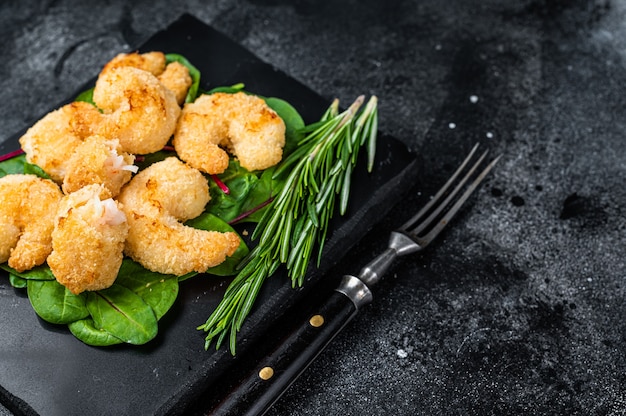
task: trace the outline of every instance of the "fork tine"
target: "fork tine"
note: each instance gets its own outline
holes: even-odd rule
[[[454,182],[459,175],[463,170],[472,158],[477,149],[480,144],[476,143],[468,155],[454,173],[444,185],[427,204],[405,223],[399,229],[403,231],[406,231],[422,217],[437,203],[442,196]]]
[[[463,176],[453,190],[449,192],[450,189],[467,166],[473,157],[478,145],[475,145],[469,154],[452,176],[425,207],[399,229],[391,232],[387,249],[374,258],[362,268],[357,278],[352,276],[347,276],[360,281],[367,290],[361,291],[359,284],[349,279],[350,284],[340,291],[352,299],[357,304],[358,299],[371,299],[371,295],[365,296],[369,291],[368,287],[378,282],[394,261],[398,257],[421,251],[439,234],[499,160],[501,156],[497,157],[486,166],[467,187],[463,193],[443,215],[442,219],[437,219],[471,178],[485,159],[487,152],[484,152],[470,168],[468,173]],[[425,229],[429,229],[425,236],[417,235]],[[418,221],[416,228],[410,230]],[[426,219],[421,218],[428,215]],[[440,201],[445,196],[444,200]]]
[[[416,227],[409,231],[411,234],[417,235],[431,224],[432,224],[434,219],[438,217],[440,214],[448,205],[465,184],[469,178],[473,175],[475,171],[482,162],[486,156],[487,152],[484,152],[471,168],[469,172],[465,175],[451,192],[446,197],[442,203],[437,201],[438,205],[433,211],[426,219],[421,221]]]
[[[467,188],[460,198],[453,204],[445,214],[430,230],[425,236],[418,236],[417,233],[430,225],[433,221],[449,203],[454,196],[471,176],[482,162],[487,152],[485,152],[474,165],[453,191],[435,211],[426,220],[421,223],[413,230],[406,231],[418,240],[418,244],[423,248],[431,242],[445,227],[456,214],[462,206],[502,156],[500,155],[490,162],[487,166],[474,180]]]

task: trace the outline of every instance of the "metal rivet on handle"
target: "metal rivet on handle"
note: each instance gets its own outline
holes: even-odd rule
[[[321,315],[315,315],[310,318],[309,323],[312,326],[316,328],[321,327],[324,323],[324,317]]]
[[[259,371],[258,375],[261,379],[266,381],[273,377],[274,373],[274,372],[273,368],[269,367],[264,367]]]

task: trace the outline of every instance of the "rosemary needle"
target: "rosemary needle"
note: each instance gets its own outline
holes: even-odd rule
[[[294,152],[281,162],[275,173],[276,177],[287,175],[284,184],[267,207],[252,236],[258,243],[245,260],[239,273],[228,287],[222,300],[204,324],[197,328],[207,332],[205,344],[206,350],[214,340],[218,349],[228,335],[231,354],[235,355],[237,334],[251,310],[263,284],[281,265],[285,266],[293,287],[303,285],[312,255],[316,251],[319,265],[329,222],[333,215],[337,198],[339,198],[339,211],[342,216],[346,212],[350,191],[352,170],[356,162],[359,149],[365,147],[367,154],[367,167],[370,172],[373,167],[377,133],[377,98],[373,95],[361,111],[365,96],[360,96],[344,112],[339,112],[339,101],[334,100],[319,121],[304,128],[305,136]]]

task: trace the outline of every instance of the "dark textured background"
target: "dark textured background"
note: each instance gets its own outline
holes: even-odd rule
[[[60,0],[55,1],[3,1],[0,5],[0,142],[31,123],[94,76],[111,56],[134,47],[187,11],[206,22],[330,100],[336,96],[346,104],[360,94],[376,94],[380,100],[380,128],[404,142],[420,157],[421,179],[411,195],[359,245],[354,256],[339,266],[337,272],[357,272],[362,258],[374,255],[385,245],[386,233],[434,190],[476,140],[504,156],[496,170],[455,223],[426,254],[401,261],[375,291],[375,299],[328,348],[269,413],[273,415],[553,414],[574,415],[626,415],[626,137],[626,2],[616,0],[574,1],[523,0],[365,1],[252,0],[248,1],[111,1],[91,2]]]

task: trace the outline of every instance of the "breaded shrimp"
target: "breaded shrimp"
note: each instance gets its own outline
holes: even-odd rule
[[[123,185],[131,179],[132,173],[137,173],[137,166],[133,165],[135,157],[122,151],[118,140],[107,140],[103,136],[92,135],[76,147],[67,164],[67,169],[62,185],[63,193],[68,194],[74,192],[83,187],[90,184],[103,184],[107,192],[107,197],[114,197],[118,195]]]
[[[192,83],[192,79],[186,66],[178,62],[170,62],[165,68],[164,72],[158,75],[158,78],[161,83],[175,94],[177,101],[179,105],[183,105],[189,89]]]
[[[201,214],[210,198],[207,179],[197,170],[186,165],[176,158],[171,157],[159,162],[155,163],[137,174],[123,189],[118,199],[122,204],[130,225],[129,233],[125,247],[125,253],[151,271],[179,276],[194,271],[202,273],[210,267],[220,264],[237,249],[240,243],[238,235],[233,232],[224,233],[197,229],[183,225],[181,222],[196,217]]]
[[[101,74],[120,67],[133,67],[147,71],[158,77],[160,82],[174,93],[177,99],[178,104],[182,106],[188,90],[192,83],[192,79],[186,66],[178,62],[172,62],[166,65],[166,58],[164,53],[155,51],[140,54],[139,52],[125,53],[121,53],[116,56],[103,67]]]
[[[138,52],[125,53],[121,53],[117,55],[107,63],[103,67],[101,74],[120,67],[133,67],[150,72],[156,76],[160,75],[165,70],[166,64],[166,58],[164,53],[156,51],[139,54]]]
[[[285,142],[285,125],[282,119],[259,97],[239,92],[234,94],[218,93],[200,96],[194,103],[187,103],[184,107],[174,135],[173,144],[180,158],[192,166],[206,173],[215,174],[223,172],[228,165],[228,154],[220,146],[225,147],[238,158],[241,166],[251,171],[265,169],[278,163],[282,158],[282,152]]]
[[[50,180],[40,178],[34,175],[12,174],[0,178],[0,263],[8,262],[9,266],[20,272],[30,269],[45,262],[52,249],[51,239],[57,207],[63,195],[57,184]]]
[[[47,114],[33,125],[19,140],[20,144],[26,155],[26,160],[30,163],[38,165],[57,183],[61,183],[65,174],[69,157],[75,148],[88,136],[99,130],[103,115],[91,104],[83,102],[73,102]]]
[[[168,89],[153,75],[149,72],[135,68],[122,66],[108,71],[99,76],[93,92],[93,99],[96,104],[104,113],[103,129],[98,132],[106,137],[119,139],[123,151],[136,154],[145,154],[154,152],[162,149],[171,137],[176,127],[176,123],[181,111],[173,92]]]
[[[117,276],[123,257],[124,242],[128,234],[129,227],[124,213],[119,208],[117,202],[110,198],[101,200],[101,195],[107,192],[102,185],[90,184],[71,194],[65,196],[60,202],[52,236],[52,252],[48,258],[48,264],[58,282],[65,286],[74,294],[108,288],[113,284]]]

